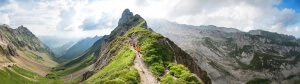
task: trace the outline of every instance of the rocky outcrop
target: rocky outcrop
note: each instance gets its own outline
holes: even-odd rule
[[[8,53],[12,56],[17,56],[16,49],[12,46],[14,45],[11,44],[7,45]]]
[[[83,76],[81,80],[79,81],[82,82],[86,80],[94,74],[96,73],[92,71],[87,71],[89,72],[85,72],[82,76]]]

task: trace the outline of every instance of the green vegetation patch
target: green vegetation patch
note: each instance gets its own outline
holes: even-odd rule
[[[242,67],[240,68],[247,69],[257,70],[268,69],[269,71],[273,71],[278,70],[280,69],[280,65],[282,65],[282,63],[290,63],[290,61],[285,60],[281,60],[279,59],[284,59],[284,57],[282,57],[270,54],[257,52],[254,52],[254,55],[252,59],[248,65],[243,63],[238,60],[237,59],[238,64]]]
[[[42,57],[37,55],[37,54],[27,51],[23,51],[22,53],[29,58],[39,63],[44,63],[45,62]]]
[[[245,45],[241,48],[239,48],[236,46],[232,47],[235,49],[230,52],[227,54],[231,57],[237,57],[241,56],[243,52],[245,53],[249,53],[254,52],[253,46],[249,45]]]
[[[180,64],[171,63],[168,65],[169,71],[170,69],[169,73],[164,76],[161,82],[163,84],[201,84],[201,80],[194,74],[191,73],[187,68]]]

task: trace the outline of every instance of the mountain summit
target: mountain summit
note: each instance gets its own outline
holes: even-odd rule
[[[124,24],[127,20],[128,21],[132,16],[133,18],[133,14],[132,11],[131,13],[129,9],[125,9],[122,14],[121,18],[119,20],[118,25]]]

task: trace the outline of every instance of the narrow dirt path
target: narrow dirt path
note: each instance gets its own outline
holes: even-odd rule
[[[134,52],[135,50],[136,56],[134,62],[134,67],[136,67],[138,71],[141,78],[141,80],[140,84],[159,84],[159,83],[156,79],[152,74],[149,69],[144,62],[142,56],[142,54],[138,53],[131,45],[131,48]]]

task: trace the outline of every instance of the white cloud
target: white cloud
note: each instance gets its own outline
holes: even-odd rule
[[[300,27],[296,26],[298,27],[290,28],[286,29],[287,32],[299,32]]]
[[[10,23],[10,21],[7,14],[0,14],[0,24],[5,24],[9,25]]]
[[[159,18],[166,19],[180,23],[195,25],[213,25],[227,27],[231,27],[246,31],[254,29],[260,29],[279,32],[288,34],[288,28],[289,26],[299,22],[299,15],[292,9],[280,9],[276,8],[276,5],[280,4],[282,0],[209,0],[125,0],[113,0],[67,1],[62,0],[48,1],[42,1],[38,2],[34,1],[30,1],[26,2],[10,0],[8,4],[0,6],[0,23],[5,23],[10,25],[15,28],[20,25],[23,25],[27,27],[35,34],[39,36],[45,36],[49,35],[54,36],[82,37],[107,34],[117,25],[117,22],[120,17],[122,12],[125,8],[129,8],[134,14],[139,14],[143,17],[150,18]],[[299,34],[292,34],[297,36]],[[296,32],[300,34],[300,31]]]

